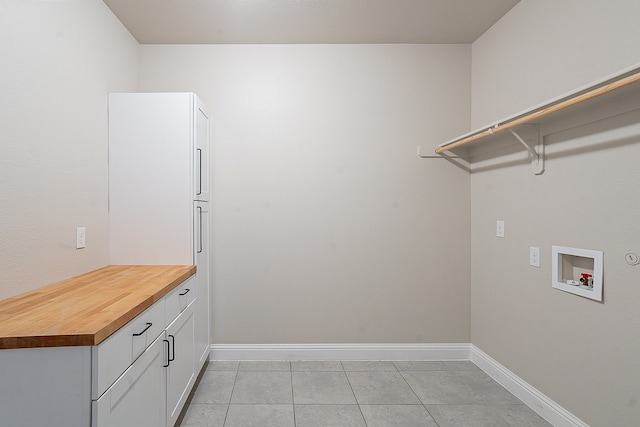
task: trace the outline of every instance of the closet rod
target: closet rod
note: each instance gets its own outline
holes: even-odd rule
[[[499,123],[462,138],[458,140],[454,140],[448,144],[440,146],[434,151],[438,154],[462,146],[479,139],[516,126],[531,122],[553,113],[624,87],[636,83],[640,81],[640,71],[636,73],[604,85],[600,86],[581,94],[543,107],[530,113],[514,118],[503,123]]]

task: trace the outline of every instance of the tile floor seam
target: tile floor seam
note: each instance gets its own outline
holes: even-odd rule
[[[293,426],[295,427],[297,426],[296,415],[296,406],[294,389],[293,378],[293,365],[292,361],[289,361],[289,365],[290,371],[289,370],[291,389],[292,413],[293,415]]]
[[[364,422],[365,423],[365,427],[368,427],[368,424],[366,418],[363,413],[362,408],[358,400],[358,398],[354,390],[346,370],[344,370],[344,365],[341,360],[341,365],[343,366],[344,374],[346,378],[352,393],[356,402],[356,404]]]
[[[409,383],[406,378],[403,374],[402,371],[398,371],[400,375],[404,381],[413,393],[414,395],[420,403],[424,406],[425,404],[416,391]]]
[[[433,415],[429,410],[427,407],[427,405],[423,403],[422,405],[425,409],[429,415],[433,420],[437,427],[440,427],[440,425],[436,419]]]
[[[227,419],[229,414],[229,410],[231,405],[231,401],[235,387],[238,376],[239,369],[240,365],[239,361],[238,364],[235,369],[234,381],[232,387],[231,392],[229,395],[228,401],[226,406],[227,406],[225,413],[225,416],[223,422],[223,427],[227,424]]]

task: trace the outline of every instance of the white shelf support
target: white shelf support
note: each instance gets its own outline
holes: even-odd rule
[[[427,155],[421,154],[421,146],[420,146],[418,147],[417,148],[417,156],[421,158],[431,158],[435,159],[454,158],[466,158],[462,156],[436,155]]]
[[[532,167],[534,174],[539,175],[544,172],[544,152],[543,139],[540,133],[539,125],[535,124],[529,124],[533,129],[533,135],[532,140],[533,146],[526,141],[513,129],[508,129],[517,141],[521,143],[530,154],[532,158]]]
[[[438,159],[444,159],[470,173],[471,171],[471,166],[468,160],[469,158],[465,156],[451,155],[445,153],[441,153],[437,155],[427,155],[421,154],[421,145],[417,149],[417,156],[421,158]]]

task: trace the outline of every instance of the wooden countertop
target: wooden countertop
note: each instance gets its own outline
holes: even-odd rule
[[[108,266],[103,268],[5,300],[0,301],[0,349],[70,346],[88,346],[98,344],[196,272],[196,266]]]

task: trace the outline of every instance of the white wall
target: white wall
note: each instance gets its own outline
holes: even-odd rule
[[[137,89],[138,45],[101,0],[35,1],[9,1],[0,2],[0,137],[0,299],[31,290],[108,264],[107,177],[107,92]],[[87,248],[82,250],[75,250],[76,226],[85,226],[87,230]]]
[[[640,356],[640,324],[637,313],[640,301],[639,266],[629,266],[623,260],[628,249],[640,250],[640,202],[636,184],[640,179],[637,163],[640,156],[640,99],[637,92],[619,103],[606,103],[572,117],[543,126],[548,161],[543,176],[534,176],[528,163],[488,167],[471,175],[472,257],[472,343],[592,426],[633,426],[640,420]],[[640,29],[635,21],[640,15],[639,1],[523,0],[473,45],[473,124],[477,127],[561,94],[640,61],[637,45]],[[600,303],[551,288],[551,248],[553,244],[605,251],[604,303]],[[540,246],[542,265],[540,269],[528,266],[529,246]],[[495,220],[506,220],[506,238],[495,238]],[[585,125],[588,117],[614,117]]]
[[[440,140],[469,128],[470,46],[372,45],[292,45],[156,46],[141,46],[141,86],[144,91],[196,91],[212,113],[213,205],[213,343],[442,342],[469,342],[469,175],[443,160],[423,160],[416,158],[416,146],[423,145],[430,151]]]

